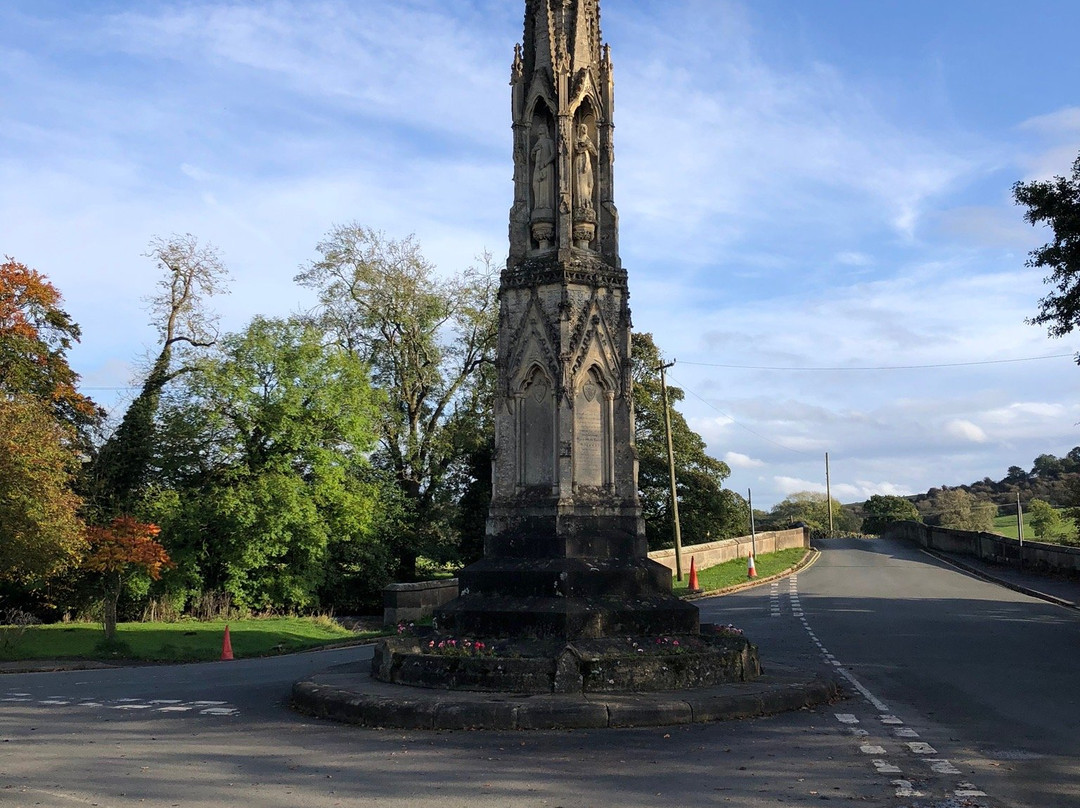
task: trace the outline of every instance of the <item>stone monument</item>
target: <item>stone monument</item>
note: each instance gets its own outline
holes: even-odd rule
[[[744,638],[701,629],[697,607],[673,595],[670,570],[649,559],[638,494],[630,356],[631,328],[627,275],[620,262],[613,173],[614,87],[610,49],[601,40],[599,0],[526,0],[524,43],[515,49],[511,78],[513,125],[514,201],[510,213],[508,262],[501,276],[492,496],[483,559],[461,571],[459,597],[437,610],[433,635],[387,639],[377,649],[371,673],[382,681],[436,688],[521,692],[643,691],[697,687],[752,678],[760,672],[756,651]]]
[[[517,46],[511,74],[515,195],[509,219],[510,255],[501,278],[493,492],[483,559],[460,574],[462,597],[439,612],[438,625],[448,630],[484,635],[529,634],[575,638],[620,634],[697,632],[699,610],[671,595],[670,570],[649,560],[638,497],[630,364],[630,318],[627,278],[618,254],[618,216],[614,201],[614,85],[610,50],[601,40],[599,0],[527,0],[523,46]]]

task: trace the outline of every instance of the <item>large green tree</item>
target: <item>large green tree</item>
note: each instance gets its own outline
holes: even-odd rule
[[[1030,253],[1027,266],[1049,272],[1044,281],[1054,289],[1039,302],[1040,312],[1028,322],[1047,326],[1050,336],[1059,337],[1069,334],[1080,325],[1080,155],[1072,165],[1071,177],[1056,176],[1049,180],[1034,180],[1026,183],[1018,182],[1012,187],[1015,203],[1026,207],[1024,218],[1033,225],[1047,225],[1052,229],[1053,239]]]
[[[899,521],[922,521],[916,505],[908,499],[903,497],[890,495],[873,495],[863,504],[864,520],[861,528],[864,533],[873,534],[881,534],[889,524]]]
[[[378,397],[370,386],[367,366],[356,356],[325,340],[323,331],[306,321],[256,318],[245,332],[226,336],[213,354],[201,361],[199,372],[186,375],[164,401],[159,488],[146,502],[145,513],[163,527],[161,538],[187,587],[228,592],[235,604],[248,608],[308,608],[320,603],[320,594],[341,588],[351,569],[363,587],[379,587],[386,581],[387,557],[378,530],[395,504],[367,462],[377,434]]]
[[[749,533],[749,512],[745,500],[731,490],[723,488],[723,482],[731,473],[727,464],[707,454],[705,441],[687,423],[684,417],[674,406],[685,398],[682,389],[668,385],[667,392],[671,408],[670,415],[682,538],[688,544],[720,539]],[[673,516],[670,499],[670,476],[664,419],[664,404],[659,373],[662,357],[650,333],[633,333],[632,338],[632,363],[636,445],[639,459],[639,490],[649,545],[653,549],[673,545]]]
[[[414,578],[418,554],[438,554],[457,541],[455,495],[463,491],[462,469],[486,443],[490,432],[491,374],[483,370],[493,362],[497,331],[497,276],[486,255],[480,266],[457,274],[440,273],[424,256],[414,238],[397,240],[355,223],[334,228],[317,247],[319,257],[303,268],[296,282],[316,291],[320,302],[315,319],[339,346],[371,366],[374,384],[386,394],[379,423],[379,447],[372,460],[392,474],[408,506],[407,524],[397,544],[398,578]]]

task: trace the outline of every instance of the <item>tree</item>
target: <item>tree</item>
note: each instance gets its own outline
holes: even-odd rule
[[[832,513],[832,522],[834,530],[842,532],[854,530],[858,524],[836,499],[829,500],[824,493],[810,491],[794,492],[771,509],[768,523],[778,529],[801,523],[805,524],[816,535],[827,535],[830,523],[830,508]]]
[[[1033,324],[1047,325],[1049,334],[1054,337],[1062,337],[1072,332],[1080,323],[1080,155],[1072,165],[1072,177],[1057,176],[1047,181],[1016,182],[1013,187],[1013,195],[1016,203],[1027,208],[1023,218],[1033,225],[1046,224],[1052,228],[1053,240],[1030,253],[1026,266],[1051,270],[1043,281],[1056,288],[1039,302],[1040,312],[1028,321]]]
[[[48,406],[28,395],[0,395],[0,580],[32,587],[60,574],[76,565],[85,551],[84,528],[78,513],[81,502],[71,489],[78,467],[78,458],[71,445],[73,427],[55,418]]]
[[[0,266],[0,580],[34,587],[74,566],[84,549],[83,526],[78,514],[81,502],[72,490],[82,451],[90,445],[90,434],[102,414],[92,400],[76,391],[78,376],[68,364],[67,353],[80,336],[79,327],[62,308],[61,293],[40,273],[8,257]]]
[[[80,337],[80,328],[61,307],[62,295],[44,276],[9,257],[0,266],[0,394],[30,396],[45,405],[57,420],[72,427],[84,444],[88,444],[90,431],[104,414],[93,401],[76,390],[79,377],[68,364],[67,353]]]
[[[993,521],[997,513],[997,507],[991,502],[979,501],[971,494],[959,488],[946,489],[942,488],[931,500],[931,513],[937,524],[943,527],[969,531],[990,531],[993,526]]]
[[[90,474],[94,480],[95,506],[100,513],[110,515],[134,509],[146,486],[155,449],[155,419],[164,387],[176,377],[193,369],[198,350],[210,347],[217,341],[217,319],[207,308],[208,298],[226,291],[228,273],[217,249],[211,245],[201,246],[193,235],[165,238],[155,237],[146,256],[154,260],[160,276],[156,294],[149,299],[153,324],[159,333],[160,349],[138,395],[126,411],[122,421],[97,454]]]
[[[1044,538],[1057,532],[1063,522],[1062,518],[1058,511],[1048,503],[1040,499],[1032,499],[1028,506],[1028,520],[1032,525],[1037,537]]]
[[[155,539],[161,530],[157,525],[140,523],[128,516],[114,518],[107,527],[97,526],[90,527],[87,532],[90,550],[83,564],[90,571],[101,573],[104,596],[104,630],[107,642],[115,638],[117,622],[117,604],[125,579],[136,571],[143,571],[155,580],[160,578],[162,570],[172,565],[164,548]]]
[[[256,318],[244,333],[227,335],[214,353],[201,361],[199,373],[187,374],[163,402],[159,489],[146,508],[163,526],[162,538],[189,585],[226,592],[244,608],[308,608],[318,604],[320,590],[340,583],[342,568],[330,570],[331,561],[355,565],[371,562],[363,571],[371,586],[383,585],[387,563],[378,527],[397,503],[371,472],[367,456],[374,444],[379,400],[369,383],[367,367],[354,355],[324,340],[322,330],[305,321]]]
[[[632,338],[632,364],[636,446],[639,459],[638,487],[650,547],[656,549],[673,543],[673,517],[670,506],[670,476],[664,420],[664,405],[659,374],[662,357],[650,333],[633,333]],[[731,473],[727,464],[707,454],[704,439],[690,428],[682,414],[672,406],[670,414],[682,534],[690,544],[746,534],[749,528],[749,512],[745,500],[730,490],[723,489],[723,482]],[[668,401],[673,405],[685,398],[682,389],[668,385]]]
[[[1040,454],[1033,462],[1032,476],[1038,477],[1042,479],[1050,479],[1055,478],[1061,474],[1064,470],[1064,466],[1063,461],[1052,454]]]
[[[295,277],[298,283],[318,292],[317,320],[339,345],[371,366],[374,384],[386,393],[380,425],[379,449],[373,460],[392,473],[410,509],[409,528],[397,546],[399,579],[414,578],[416,557],[422,552],[433,553],[452,539],[453,528],[446,505],[448,488],[458,487],[451,477],[490,432],[491,373],[478,372],[493,363],[497,332],[496,275],[485,255],[481,267],[469,269],[455,276],[443,276],[425,259],[413,237],[398,241],[355,223],[334,228],[316,248],[320,256]]]
[[[881,534],[889,524],[899,521],[921,521],[917,507],[909,500],[903,497],[890,495],[873,495],[863,505],[865,516],[862,526],[862,532],[872,534]]]

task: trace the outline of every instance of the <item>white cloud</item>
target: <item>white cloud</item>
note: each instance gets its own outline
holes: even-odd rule
[[[745,469],[761,467],[765,465],[764,461],[752,458],[748,455],[732,451],[724,453],[723,459],[731,468],[741,468]]]
[[[820,493],[825,493],[826,489],[825,484],[793,477],[783,476],[774,476],[772,480],[776,488],[785,496],[800,492],[808,491]]]
[[[987,435],[983,429],[970,421],[963,419],[955,419],[945,423],[945,432],[950,436],[965,441],[969,441],[975,443],[985,443],[988,439]]]

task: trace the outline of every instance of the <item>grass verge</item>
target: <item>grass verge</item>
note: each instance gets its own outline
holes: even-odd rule
[[[0,649],[0,661],[47,659],[121,660],[175,662],[217,661],[221,655],[226,621],[181,621],[174,623],[123,623],[119,625],[115,642],[106,646],[101,625],[96,623],[56,624],[30,627],[7,647]],[[380,636],[381,632],[353,632],[326,618],[281,617],[228,621],[234,657],[256,657],[315,648],[326,645]]]
[[[698,570],[698,584],[706,592],[726,589],[747,582],[747,559],[739,558],[710,568]],[[799,563],[810,551],[804,548],[793,548],[787,550],[755,556],[755,568],[759,578],[764,578],[781,572]],[[673,581],[673,593],[677,595],[687,595],[689,581],[688,568],[688,560],[684,555],[684,572],[683,581]]]

